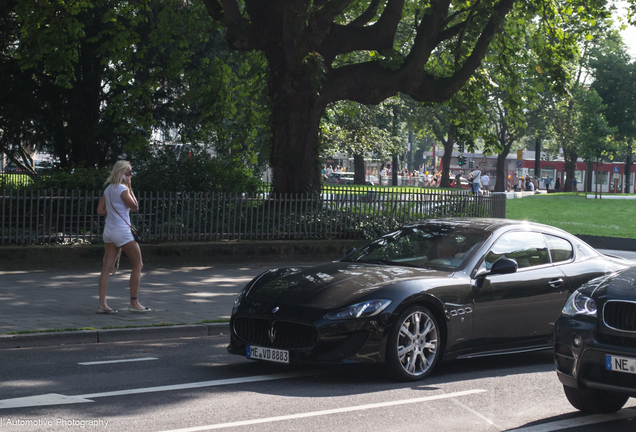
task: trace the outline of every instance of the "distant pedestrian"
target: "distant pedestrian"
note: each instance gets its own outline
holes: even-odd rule
[[[551,180],[549,176],[547,177],[546,177],[544,181],[546,190],[549,190],[551,184]]]
[[[490,189],[490,180],[488,175],[484,173],[481,177],[481,183],[484,189],[489,191]]]
[[[475,167],[475,169],[471,174],[471,178],[470,183],[471,187],[471,191],[474,195],[478,195],[479,193],[480,184],[481,180],[481,172],[478,167]]]
[[[518,191],[519,187],[519,180],[516,174],[517,173],[513,173],[511,178],[510,181],[511,187],[514,192]]]
[[[461,182],[462,176],[461,172],[458,172],[455,177],[455,187],[460,188],[462,188]]]
[[[556,192],[560,192],[561,182],[559,177],[557,177],[555,183],[555,190]]]
[[[105,248],[102,268],[99,280],[99,305],[96,313],[109,314],[118,313],[115,309],[110,308],[107,304],[106,297],[109,276],[119,255],[122,249],[131,262],[132,268],[129,285],[130,289],[130,312],[148,312],[152,310],[141,305],[138,301],[138,294],[143,263],[140,249],[132,234],[129,214],[130,210],[138,211],[139,205],[132,188],[132,167],[128,161],[120,160],[114,165],[110,174],[104,185],[107,186],[98,204],[97,214],[106,216],[103,237]]]

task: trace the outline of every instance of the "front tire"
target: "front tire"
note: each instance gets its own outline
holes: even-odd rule
[[[624,394],[592,389],[579,389],[564,385],[564,390],[567,398],[571,405],[577,409],[586,413],[603,414],[613,413],[621,409],[630,397]]]
[[[399,316],[389,335],[387,349],[387,368],[389,373],[398,379],[408,381],[415,381],[423,379],[432,372],[441,354],[439,339],[440,331],[435,317],[427,308],[420,306],[413,306],[402,312]]]

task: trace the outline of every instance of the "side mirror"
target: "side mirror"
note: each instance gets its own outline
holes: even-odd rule
[[[474,277],[476,279],[482,279],[489,275],[498,274],[506,274],[515,273],[518,267],[517,262],[513,259],[502,257],[494,262],[490,270],[480,269]]]
[[[490,274],[505,274],[516,273],[518,266],[517,262],[513,259],[503,257],[494,262],[491,268]]]

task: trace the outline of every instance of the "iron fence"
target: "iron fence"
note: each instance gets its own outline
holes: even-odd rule
[[[139,211],[131,214],[131,221],[149,242],[284,239],[372,238],[398,226],[434,217],[505,217],[505,196],[494,194],[473,196],[464,191],[434,191],[414,188],[401,190],[352,187],[326,187],[318,194],[275,194],[270,193],[238,194],[171,192],[144,192],[137,194]],[[34,191],[4,190],[0,198],[0,244],[100,243],[105,217],[95,213],[102,191]]]

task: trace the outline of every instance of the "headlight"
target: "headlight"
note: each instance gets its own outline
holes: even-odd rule
[[[391,304],[392,300],[370,300],[368,301],[352,305],[339,311],[325,316],[326,319],[331,320],[356,319],[374,316],[380,313]]]
[[[562,311],[564,315],[572,317],[576,315],[583,315],[595,317],[597,316],[597,309],[595,301],[592,298],[585,295],[579,291],[575,291],[570,297],[567,301]]]
[[[235,299],[232,311],[232,315],[234,315],[238,309],[239,306],[242,301],[243,298],[245,293],[245,289],[244,289],[240,292],[239,292]]]

